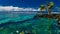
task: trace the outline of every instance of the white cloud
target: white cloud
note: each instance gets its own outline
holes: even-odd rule
[[[23,8],[11,6],[0,6],[0,11],[40,11],[38,9],[32,8]]]

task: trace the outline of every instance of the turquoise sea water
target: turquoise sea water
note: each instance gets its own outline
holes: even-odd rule
[[[22,30],[25,34],[26,32],[24,31],[29,31],[30,33],[31,34],[57,34],[56,27],[54,25],[58,22],[54,19],[42,18],[39,17],[35,18],[33,17],[37,15],[35,14],[26,14],[14,13],[0,13],[0,34],[18,34],[22,32]],[[18,29],[19,33],[16,32]]]

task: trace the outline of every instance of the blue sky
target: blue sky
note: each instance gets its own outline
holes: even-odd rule
[[[21,8],[39,8],[40,5],[42,4],[46,4],[46,1],[49,2],[51,1],[54,2],[54,7],[60,7],[59,3],[60,4],[60,0],[0,0],[0,6],[4,7],[3,6],[13,6],[13,7],[21,7]],[[54,10],[56,10],[55,8]],[[9,7],[8,8],[9,8]],[[11,8],[11,7],[10,7]]]
[[[59,3],[60,5],[60,0],[0,0],[0,5],[7,6],[13,6],[24,7],[31,7],[36,8],[40,6],[40,4],[45,4],[45,1],[49,1],[47,2],[52,1],[55,3],[55,6],[59,6],[60,7]]]

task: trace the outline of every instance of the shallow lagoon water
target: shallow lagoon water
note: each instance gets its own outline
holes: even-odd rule
[[[30,33],[31,34],[55,34],[53,33],[57,34],[57,31],[54,31],[57,29],[54,29],[54,23],[56,23],[58,22],[54,19],[42,18],[39,17],[35,18],[33,17],[37,15],[35,14],[24,14],[12,13],[13,14],[9,13],[2,13],[1,15],[0,13],[1,18],[0,16],[0,34],[17,34],[21,33],[22,30],[25,34],[26,32],[24,31],[29,31]],[[19,33],[16,32],[18,29]]]

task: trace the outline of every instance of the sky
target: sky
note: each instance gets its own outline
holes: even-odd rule
[[[50,2],[50,1],[54,2],[54,7],[60,7],[59,3],[60,5],[60,0],[0,0],[0,8],[1,6],[5,8],[8,6],[11,7],[12,5],[12,7],[25,8],[40,8],[38,7],[42,4],[46,4],[46,2]]]
[[[14,6],[23,7],[39,7],[41,3],[42,4],[45,4],[46,2],[47,1],[47,2],[52,1],[56,4],[54,5],[56,5],[60,6],[60,5],[57,4],[60,4],[60,0],[4,0],[0,0],[0,5],[7,6],[12,6],[10,5]]]

